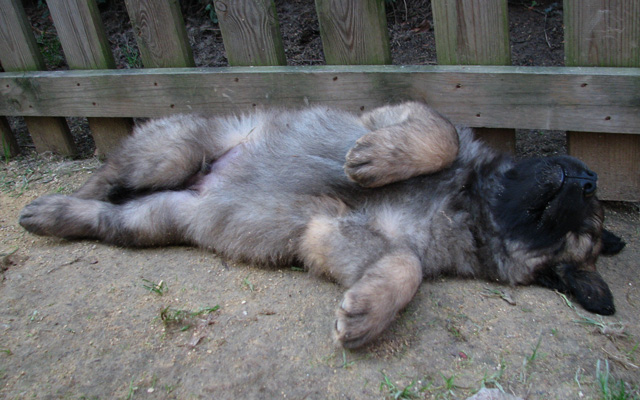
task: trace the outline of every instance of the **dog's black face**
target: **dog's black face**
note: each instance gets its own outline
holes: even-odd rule
[[[538,158],[521,161],[503,175],[502,182],[502,190],[499,194],[493,208],[499,224],[509,238],[527,243],[533,249],[541,249],[551,247],[570,232],[579,234],[587,230],[600,230],[602,223],[602,209],[595,195],[597,187],[597,175],[577,159],[566,156]]]
[[[595,262],[600,254],[615,254],[625,245],[618,237],[603,230],[603,209],[595,194],[597,187],[597,175],[577,159],[567,156],[531,159],[519,162],[502,176],[502,187],[492,207],[497,221],[506,238],[521,243],[530,251],[541,255],[546,261],[536,268],[535,279],[536,283],[573,295],[586,310],[606,315],[614,313],[613,297],[607,285],[595,269]]]

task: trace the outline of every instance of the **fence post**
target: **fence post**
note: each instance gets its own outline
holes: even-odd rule
[[[225,1],[218,0],[214,3],[218,18],[228,62],[232,66],[255,66],[286,65],[286,59],[277,17],[273,0],[231,0]]]
[[[347,64],[366,65],[391,64],[391,59],[386,18],[383,0],[315,0],[326,63],[334,65]]]
[[[24,70],[31,71],[46,69],[22,4],[21,0],[0,0],[0,61],[5,71],[20,71]],[[76,153],[76,148],[67,124],[63,117],[24,117],[25,122],[38,152],[50,151],[65,155],[72,155]]]
[[[195,66],[192,52],[188,39],[184,22],[178,1],[174,0],[159,1],[155,0],[125,0],[126,7],[134,29],[144,68],[191,67]]]
[[[565,66],[575,66],[640,67],[640,2],[632,0],[564,0],[565,50]],[[568,146],[570,154],[581,159],[599,174],[599,198],[607,200],[617,200],[636,201],[640,200],[640,134],[618,134],[590,132],[568,132]],[[589,90],[589,81],[582,83],[585,91]]]
[[[460,0],[456,1],[442,0],[433,0],[432,4],[436,45],[438,64],[486,65],[511,65],[509,38],[507,0]],[[480,128],[475,130],[478,136],[494,147],[503,151],[515,152],[515,129]],[[461,85],[458,90],[466,90]]]
[[[47,4],[57,31],[68,64],[71,69],[115,69],[115,63],[100,17],[96,0],[48,0]],[[104,157],[122,141],[131,132],[132,120],[123,118],[94,118],[87,118],[98,153]]]

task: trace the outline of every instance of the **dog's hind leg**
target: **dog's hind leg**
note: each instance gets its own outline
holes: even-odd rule
[[[458,135],[454,126],[445,118],[424,104],[416,102],[409,102],[398,105],[377,108],[361,116],[361,122],[371,131],[359,139],[346,156],[345,171],[350,179],[365,187],[377,187],[423,174],[432,173],[444,168],[455,160],[458,150]]]
[[[190,219],[201,198],[191,191],[164,191],[140,197],[123,204],[116,204],[95,200],[59,195],[51,195],[40,197],[25,207],[21,213],[19,223],[27,230],[38,235],[51,236],[72,239],[96,239],[109,243],[124,246],[155,246],[179,244],[191,244],[188,230]]]
[[[73,195],[78,198],[117,201],[121,196],[125,200],[132,194],[162,190],[184,188],[201,171],[206,172],[209,164],[246,138],[260,121],[259,117],[239,119],[235,118],[209,118],[187,115],[176,115],[148,122],[135,128],[133,135],[123,142],[120,148],[111,155],[104,166]]]

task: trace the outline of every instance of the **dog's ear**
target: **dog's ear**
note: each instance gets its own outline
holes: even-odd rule
[[[585,310],[602,315],[611,315],[615,313],[615,308],[612,294],[608,286],[598,272],[589,270],[579,269],[575,265],[564,264],[553,268],[548,268],[536,275],[536,283],[543,286],[571,295]]]
[[[568,268],[569,272],[565,274],[564,279],[569,287],[570,292],[582,307],[591,312],[603,315],[611,315],[615,313],[615,308],[612,294],[608,286],[598,272],[594,271],[579,270],[575,268]]]
[[[626,243],[619,237],[606,229],[603,229],[602,234],[602,247],[601,254],[606,256],[615,255],[619,253],[625,247]]]

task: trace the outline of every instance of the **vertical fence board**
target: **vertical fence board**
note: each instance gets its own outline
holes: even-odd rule
[[[278,21],[273,0],[231,0],[225,1],[217,0],[215,5],[227,57],[229,64],[233,66],[255,66],[286,65],[286,59]]]
[[[432,0],[437,57],[438,64],[487,65],[511,65],[509,41],[507,0]],[[493,147],[502,151],[515,152],[515,130],[509,129],[484,128],[475,130],[478,136]]]
[[[327,64],[333,65],[344,64],[366,65],[391,64],[391,59],[386,18],[383,0],[316,0],[316,6],[319,22],[324,54]]]
[[[187,35],[178,0],[167,0],[163,1],[151,0],[125,0],[126,7],[133,26],[144,67],[149,68],[182,67],[191,67],[195,66],[192,52]]]
[[[115,69],[115,62],[100,17],[96,0],[48,0],[48,6],[59,36],[67,62],[72,69]],[[92,133],[98,154],[105,156],[119,144],[130,132],[132,125],[132,119],[87,118]]]
[[[21,0],[0,0],[0,61],[5,71],[40,70],[45,69],[44,62],[36,44],[35,39],[23,7]],[[76,148],[65,120],[61,118],[41,117],[25,117],[25,122],[38,152],[51,151],[66,155],[76,154]]]
[[[67,63],[71,69],[110,69],[115,68],[115,63],[100,17],[96,0],[47,0],[47,4],[61,43]]]
[[[640,2],[632,0],[564,0],[565,48],[565,65],[570,66],[640,67]],[[604,134],[593,132],[568,132],[568,146],[570,154],[583,160],[599,174],[599,197],[606,200],[621,200],[636,201],[640,200],[640,135]]]
[[[448,65],[458,64],[463,65],[511,65],[509,38],[507,0],[432,0],[437,59],[439,64]]]
[[[570,0],[565,2],[564,20],[565,28],[565,62],[567,66],[596,66],[619,67],[640,67],[640,1],[634,0]]]
[[[3,159],[7,156],[13,157],[19,153],[19,147],[7,120],[5,117],[0,117],[0,147],[1,155]]]

